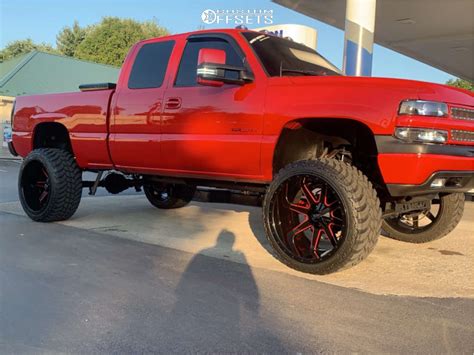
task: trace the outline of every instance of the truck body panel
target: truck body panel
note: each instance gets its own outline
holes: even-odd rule
[[[108,90],[23,97],[17,99],[13,127],[13,145],[20,156],[26,156],[34,147],[34,136],[37,125],[47,122],[61,123],[67,130],[74,155],[81,169],[114,169],[129,173],[176,176],[252,182],[266,184],[272,181],[275,171],[276,148],[284,130],[300,128],[303,121],[332,120],[339,123],[342,132],[349,122],[356,122],[366,128],[372,136],[393,136],[396,126],[421,127],[474,132],[474,121],[442,117],[400,116],[398,110],[403,100],[428,100],[446,102],[451,110],[456,107],[474,111],[474,97],[472,93],[442,85],[408,80],[335,76],[269,76],[255,52],[240,30],[209,30],[142,41],[131,49],[125,61],[115,90]],[[179,85],[178,73],[181,63],[190,57],[185,52],[188,45],[194,41],[205,40],[206,36],[228,42],[238,50],[255,79],[244,85],[225,84],[221,86]],[[420,184],[438,171],[474,171],[473,140],[457,141],[450,133],[447,144],[466,147],[463,159],[431,155],[420,157],[418,152],[384,152],[382,148],[375,153],[384,183]],[[130,87],[130,77],[143,47],[167,42],[171,52],[160,87],[135,89]],[[410,168],[410,175],[400,165],[404,158]]]
[[[98,168],[109,169],[113,166],[110,157],[107,144],[108,126],[109,102],[115,90],[100,90],[86,92],[25,96],[16,98],[14,121],[13,125],[15,134],[13,138],[15,149],[21,156],[26,156],[33,148],[34,133],[38,125],[52,122],[60,124],[66,128],[69,133],[71,144],[79,167],[93,169]]]

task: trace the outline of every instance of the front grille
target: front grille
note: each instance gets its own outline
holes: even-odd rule
[[[453,107],[451,110],[451,114],[453,118],[457,119],[468,120],[474,120],[474,111],[473,109],[469,109],[458,107]]]
[[[456,141],[465,142],[474,142],[474,132],[470,131],[456,130],[452,130],[451,133],[451,139]]]

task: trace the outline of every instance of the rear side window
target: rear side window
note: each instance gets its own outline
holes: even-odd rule
[[[160,87],[162,85],[166,72],[171,53],[174,46],[174,41],[166,41],[162,42],[150,43],[142,46],[135,59],[128,82],[128,87],[131,89],[156,88]]]
[[[243,66],[243,59],[236,51],[228,41],[218,38],[207,38],[205,39],[197,39],[189,40],[184,50],[177,75],[175,82],[175,86],[197,86],[197,66],[199,50],[202,48],[221,49],[226,52],[226,64],[236,66]],[[238,78],[238,73],[229,71],[225,74],[230,78]]]

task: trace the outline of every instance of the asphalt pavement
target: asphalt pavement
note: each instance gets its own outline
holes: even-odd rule
[[[387,292],[352,284],[349,278],[356,278],[356,271],[364,272],[364,280],[380,276],[375,266],[394,267],[380,262],[397,247],[382,241],[374,258],[359,270],[331,279],[312,279],[266,264],[267,251],[263,247],[252,252],[242,240],[240,229],[248,227],[231,224],[243,222],[237,218],[258,209],[243,209],[230,205],[205,208],[207,204],[195,203],[173,214],[162,213],[142,203],[139,196],[84,198],[77,216],[68,223],[41,224],[30,221],[18,209],[16,186],[18,162],[0,160],[0,208],[0,240],[0,353],[97,353],[192,352],[282,353],[365,352],[474,353],[474,297],[471,285],[456,284],[456,292],[438,294],[420,281],[420,290],[407,297],[397,290],[404,288],[395,282],[396,274],[388,273],[387,282],[397,285]],[[472,265],[472,255],[468,252],[446,255],[446,251],[459,253],[457,243],[443,249],[436,244],[434,249],[419,250],[424,258],[444,263],[446,283],[450,283],[449,265],[457,262],[459,267]],[[220,219],[227,226],[207,239],[208,225],[198,220],[211,217],[213,226]],[[148,233],[146,228],[139,229],[138,225],[149,223],[158,239],[139,241]],[[422,273],[439,284],[436,274],[442,272],[430,264]],[[472,281],[472,268],[465,270],[467,282]],[[255,225],[251,230],[259,239],[260,231]],[[468,232],[471,220],[460,229]],[[165,242],[175,240],[175,247],[169,247]],[[131,218],[137,218],[146,216],[134,224]],[[127,217],[128,210],[133,210],[132,217]],[[155,215],[156,221],[146,221]]]

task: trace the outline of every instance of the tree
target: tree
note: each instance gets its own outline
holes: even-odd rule
[[[168,34],[168,31],[157,24],[155,20],[140,23],[140,22],[130,19],[122,19],[115,17],[104,17],[100,23],[94,26],[75,50],[75,57],[100,63],[117,66],[121,65],[128,51],[132,45],[138,41],[149,38],[162,36]]]
[[[474,91],[474,83],[469,81],[457,78],[458,79],[451,79],[446,82],[446,84],[454,87],[461,88],[467,90]]]
[[[145,21],[140,24],[142,29],[144,33],[144,39],[159,37],[164,36],[169,34],[169,32],[166,28],[159,26],[157,21],[155,17],[151,20]]]
[[[43,43],[37,44],[32,41],[33,40],[29,38],[24,40],[18,40],[8,43],[6,47],[0,50],[0,62],[5,61],[17,56],[36,50],[52,53],[57,53],[59,52],[50,45],[51,44]]]
[[[90,27],[84,28],[80,27],[78,21],[76,20],[71,28],[67,26],[60,31],[56,37],[56,45],[58,50],[64,55],[73,57],[75,54],[77,48],[82,42],[91,28]]]

